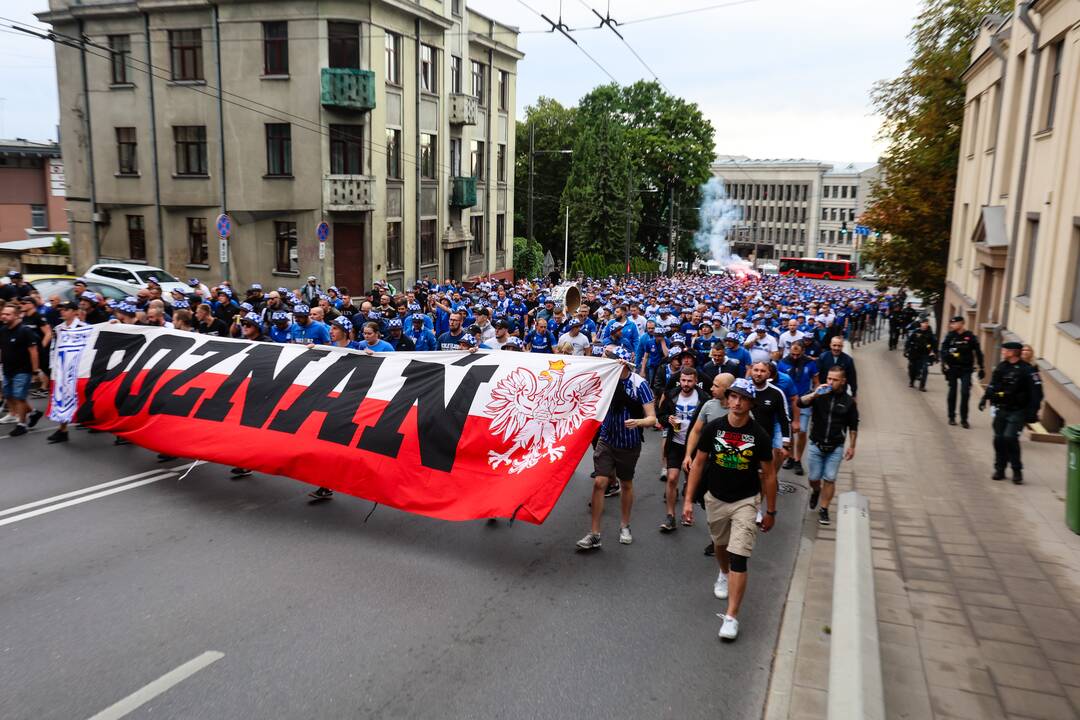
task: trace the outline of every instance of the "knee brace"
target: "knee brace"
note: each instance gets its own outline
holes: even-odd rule
[[[729,563],[730,571],[733,572],[746,573],[749,559],[749,557],[735,554],[729,552]]]

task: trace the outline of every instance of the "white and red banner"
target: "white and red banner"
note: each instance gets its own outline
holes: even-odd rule
[[[155,452],[249,468],[289,477],[412,512],[449,520],[513,517],[539,524],[547,517],[598,429],[616,388],[622,366],[616,361],[583,357],[505,352],[437,352],[368,354],[340,348],[250,342],[133,325],[105,324],[96,327],[79,361],[77,421],[118,435]]]

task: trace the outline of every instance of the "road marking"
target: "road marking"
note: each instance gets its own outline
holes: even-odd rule
[[[176,472],[163,472],[162,474],[104,490],[88,495],[45,507],[40,508],[18,515],[11,516],[0,521],[0,527],[34,517],[114,494],[146,485],[164,479],[175,477]]]
[[[215,651],[208,651],[169,672],[111,706],[93,716],[88,720],[118,720],[165,692],[202,669],[224,657],[223,653]]]
[[[37,507],[64,500],[98,490],[122,484],[162,472],[171,471],[176,468],[157,468],[151,470],[69,492],[6,509],[0,511],[0,517],[6,516]]]

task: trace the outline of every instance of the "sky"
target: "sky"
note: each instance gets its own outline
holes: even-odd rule
[[[615,80],[623,84],[656,76],[671,93],[697,104],[716,129],[716,153],[763,158],[803,158],[839,162],[873,162],[885,146],[876,138],[881,118],[874,116],[869,97],[873,83],[899,75],[909,56],[908,34],[921,0],[740,0],[561,0],[467,0],[472,8],[521,30],[517,47],[527,55],[518,67],[517,96],[518,116],[541,95],[572,105],[595,86]],[[55,139],[58,118],[54,61],[51,43],[0,29],[0,138]],[[597,22],[587,5],[613,17],[632,51],[607,28],[573,31],[581,49],[558,33],[538,32],[548,27],[537,11],[558,22],[561,4],[562,21],[571,28],[595,27]],[[47,8],[47,0],[3,0],[0,17],[37,24],[32,14]],[[650,69],[646,69],[633,53],[638,53]]]

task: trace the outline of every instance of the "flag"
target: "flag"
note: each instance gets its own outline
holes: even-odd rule
[[[70,325],[62,323],[55,328],[55,337],[51,346],[50,366],[52,379],[49,406],[47,416],[49,420],[59,423],[69,423],[74,415],[77,403],[76,386],[76,379],[80,358],[89,341],[93,331],[93,326],[77,319]]]
[[[120,436],[156,452],[238,466],[289,477],[412,512],[449,520],[514,517],[540,524],[547,517],[597,431],[613,395],[623,366],[615,360],[509,352],[437,352],[368,354],[337,347],[251,342],[141,326],[114,324],[97,326],[79,362],[76,421]]]

